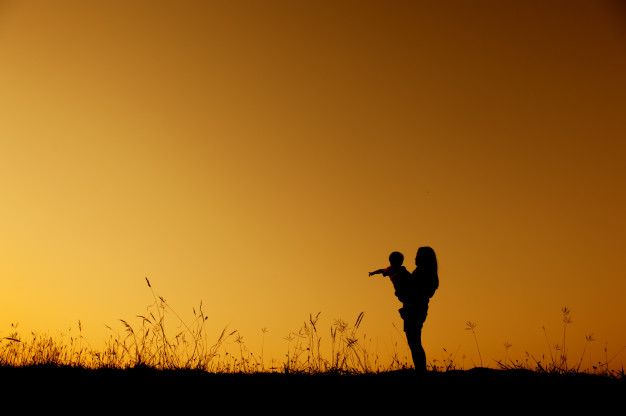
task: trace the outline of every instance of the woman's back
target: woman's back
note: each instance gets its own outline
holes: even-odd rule
[[[426,268],[420,268],[418,267],[412,272],[411,277],[413,287],[411,291],[416,298],[416,300],[426,300],[430,299],[438,288],[439,284],[438,273],[434,270],[430,270]]]
[[[425,246],[418,249],[415,260],[416,267],[412,274],[415,295],[417,296],[418,300],[429,299],[432,297],[439,286],[438,269],[437,259],[434,251],[431,247]]]

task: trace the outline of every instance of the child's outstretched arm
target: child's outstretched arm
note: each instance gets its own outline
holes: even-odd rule
[[[386,270],[384,269],[377,269],[377,270],[370,272],[369,271],[369,276],[372,276],[377,274],[381,274]]]

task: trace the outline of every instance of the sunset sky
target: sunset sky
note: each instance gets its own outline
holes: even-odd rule
[[[445,347],[468,367],[478,364],[476,345],[464,322],[474,321],[485,366],[504,357],[504,342],[512,344],[509,356],[548,353],[542,325],[555,345],[562,337],[561,307],[573,310],[567,337],[573,361],[581,355],[585,335],[593,333],[592,361],[601,360],[605,344],[611,356],[626,345],[626,5],[616,1],[4,1],[0,0],[0,337],[7,336],[16,321],[24,332],[60,333],[80,321],[95,346],[121,318],[133,320],[153,299],[143,277],[185,318],[202,299],[215,338],[223,326],[239,330],[249,348],[260,349],[262,328],[267,327],[265,354],[281,360],[287,346],[284,337],[319,310],[324,329],[337,317],[352,323],[360,311],[366,312],[362,331],[371,341],[371,352],[389,356],[396,341],[406,351],[392,283],[366,273],[387,265],[390,251],[402,251],[411,271],[418,246],[431,245],[438,255],[441,286],[431,303],[423,334],[428,360],[443,358]],[[611,363],[618,368],[626,361],[626,350]]]

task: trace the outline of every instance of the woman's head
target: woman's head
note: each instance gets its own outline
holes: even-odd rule
[[[426,269],[432,271],[437,272],[437,260],[436,255],[434,251],[431,247],[427,246],[423,246],[418,249],[416,254],[415,263],[417,268],[422,269]]]

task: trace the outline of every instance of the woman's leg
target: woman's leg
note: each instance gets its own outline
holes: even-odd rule
[[[428,309],[428,303],[423,304],[413,305],[409,308],[405,308],[404,314],[402,314],[404,319],[404,328],[414,364],[415,370],[421,373],[426,372],[426,358],[421,339],[423,325],[425,321]]]
[[[409,346],[414,364],[415,370],[422,373],[426,371],[426,359],[425,352],[422,345],[421,340],[422,323],[414,323],[410,328],[406,328],[406,335]]]

